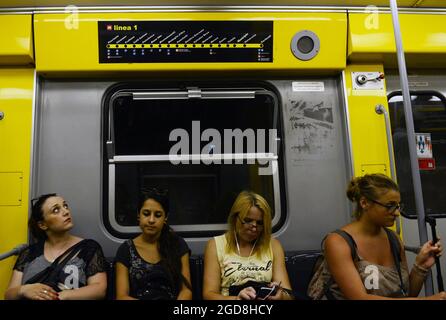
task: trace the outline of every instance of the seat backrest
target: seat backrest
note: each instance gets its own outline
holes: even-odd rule
[[[109,300],[114,300],[116,296],[115,289],[115,271],[114,258],[106,258],[106,262],[107,282],[107,286],[106,299]]]
[[[305,251],[293,251],[285,252],[285,262],[291,285],[296,299],[302,300],[303,299],[308,300],[307,292],[307,288],[313,274],[313,270],[316,262],[321,255],[321,251],[317,250],[307,250]],[[192,255],[190,258],[190,269],[193,300],[201,300],[202,298],[204,263],[203,255]],[[111,300],[115,299],[115,267],[113,262],[113,258],[106,258],[107,282],[107,292],[106,299]]]
[[[193,297],[193,300],[201,300],[202,298],[203,276],[204,269],[203,260],[203,256],[201,255],[192,255],[190,258],[190,265],[191,281]]]
[[[315,265],[319,258],[323,256],[320,250],[307,250],[305,251],[291,251],[285,253],[285,261],[288,274],[295,298],[299,300],[310,300],[307,294],[308,285],[312,278]]]

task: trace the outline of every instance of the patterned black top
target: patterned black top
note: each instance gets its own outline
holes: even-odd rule
[[[62,290],[79,288],[87,285],[87,279],[99,272],[106,272],[106,267],[105,260],[101,246],[95,241],[90,239],[83,241],[83,249],[66,264],[58,276],[58,289]],[[44,255],[44,241],[40,241],[21,252],[14,266],[14,270],[23,272],[22,283],[23,285],[31,278],[51,265]]]
[[[133,242],[130,238],[120,246],[117,252],[115,262],[119,262],[128,268],[129,276],[129,295],[140,300],[175,300],[179,293],[169,276],[167,269],[160,262],[153,264],[146,261],[140,256]],[[178,243],[178,249],[179,259],[187,253],[190,254],[190,250],[183,238],[176,235]]]

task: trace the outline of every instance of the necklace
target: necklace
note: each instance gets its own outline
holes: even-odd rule
[[[239,256],[241,256],[240,247],[238,241],[236,232],[234,230],[234,234],[237,248]],[[248,258],[251,257],[252,254],[254,250],[258,239],[256,239],[248,257]]]

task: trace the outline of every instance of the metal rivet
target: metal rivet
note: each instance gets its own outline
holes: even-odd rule
[[[385,111],[385,107],[381,104],[379,104],[375,106],[375,112],[378,114],[383,114]]]

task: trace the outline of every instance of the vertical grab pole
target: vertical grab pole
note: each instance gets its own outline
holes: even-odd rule
[[[398,9],[396,0],[390,0],[395,40],[397,50],[398,66],[399,70],[401,87],[403,95],[404,109],[407,133],[410,157],[410,161],[414,187],[415,199],[418,222],[419,237],[421,246],[428,241],[423,198],[421,180],[418,163],[415,141],[416,141],[414,129],[411,100],[408,82],[407,72],[400,27],[398,15]],[[430,271],[425,281],[425,295],[433,295],[433,290],[432,275]]]
[[[439,257],[435,256],[435,263],[437,272],[437,276],[438,290],[440,292],[444,291],[443,279],[441,269]],[[436,219],[429,216],[428,217],[427,215],[426,220],[430,225],[431,226],[431,230],[433,241],[432,239],[433,244],[437,243],[438,239],[436,231]]]
[[[389,161],[390,167],[391,177],[393,181],[397,181],[397,179],[395,171],[395,160],[393,150],[392,138],[390,118],[388,113],[384,106],[380,104],[378,104],[375,108],[375,112],[378,114],[382,114],[384,115],[386,130],[386,134],[388,143],[388,147]],[[396,220],[396,233],[399,234],[401,233],[400,217],[399,216]]]

